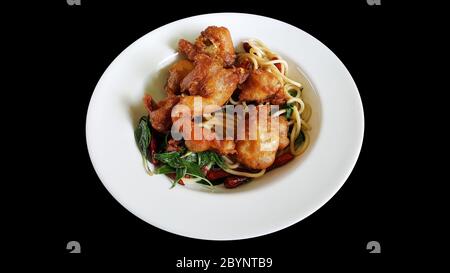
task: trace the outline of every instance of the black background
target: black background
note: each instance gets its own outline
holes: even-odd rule
[[[35,133],[29,139],[29,150],[36,160],[28,168],[18,173],[21,179],[33,175],[27,191],[32,197],[24,208],[26,228],[14,237],[26,238],[39,246],[38,254],[54,257],[72,263],[104,257],[128,257],[151,268],[157,266],[169,271],[176,270],[176,260],[184,256],[199,259],[226,257],[273,257],[275,269],[295,269],[317,257],[343,257],[377,263],[407,250],[408,233],[404,226],[408,213],[399,194],[411,179],[405,176],[414,165],[403,167],[398,163],[413,155],[404,139],[403,133],[408,128],[408,112],[402,109],[414,100],[403,95],[410,92],[402,79],[411,31],[410,13],[407,6],[395,10],[390,1],[382,1],[381,6],[370,6],[364,1],[298,1],[295,5],[279,1],[271,4],[239,3],[160,3],[156,5],[148,1],[97,1],[81,0],[81,6],[69,6],[62,0],[30,5],[23,3],[12,21],[23,23],[23,30],[28,35],[26,41],[12,45],[20,50],[30,72],[28,77],[19,81],[29,92],[22,94],[29,104],[23,112],[33,113],[33,121],[26,125]],[[96,175],[89,158],[85,138],[85,118],[90,97],[99,78],[115,57],[130,44],[145,34],[167,23],[193,15],[225,11],[244,12],[264,15],[295,25],[320,40],[338,56],[353,76],[361,95],[365,114],[365,137],[360,157],[349,179],[334,197],[316,212],[299,223],[276,233],[253,239],[225,242],[204,241],[186,238],[163,231],[148,224],[131,214],[110,195]],[[81,243],[82,253],[78,255],[68,254],[66,243],[74,239]],[[372,240],[380,241],[382,250],[380,255],[369,254],[365,245]],[[18,243],[20,254],[28,248]]]

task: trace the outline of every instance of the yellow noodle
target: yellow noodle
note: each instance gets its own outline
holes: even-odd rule
[[[251,178],[255,178],[263,176],[266,170],[267,169],[262,169],[260,172],[256,173],[245,172],[233,170],[234,169],[223,169],[224,171],[234,175],[247,177]]]
[[[310,118],[312,113],[311,106],[309,104],[305,103],[305,108],[301,115],[303,121],[308,122]]]
[[[287,99],[287,103],[293,105],[293,111],[287,124],[292,127],[289,135],[290,141],[289,148],[291,153],[296,156],[302,154],[306,150],[309,145],[310,139],[308,132],[311,128],[308,123],[312,113],[310,105],[304,102],[302,98],[302,92],[303,88],[302,84],[291,79],[287,76],[288,72],[288,63],[277,54],[273,52],[262,42],[256,39],[252,39],[247,41],[250,46],[249,52],[239,54],[239,59],[247,59],[253,64],[252,68],[253,70],[262,69],[270,72],[274,74],[283,86],[283,90]],[[305,138],[304,142],[296,149],[295,145],[295,141],[303,131]],[[287,111],[284,109],[273,114],[273,116],[279,116]],[[275,64],[280,64],[281,66],[280,71]],[[294,95],[290,95],[289,91],[295,91]],[[240,175],[235,171],[231,171],[232,174]],[[255,177],[252,173],[250,177]],[[245,101],[243,106],[246,107]]]

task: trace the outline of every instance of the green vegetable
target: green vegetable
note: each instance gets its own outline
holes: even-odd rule
[[[213,166],[215,164],[219,166],[224,166],[223,160],[221,156],[220,157],[217,153],[210,151],[206,151],[204,152],[198,153],[198,165],[202,166],[201,167],[209,165]]]
[[[190,162],[186,161],[185,164],[187,173],[203,178],[205,177],[202,171],[200,166],[196,163],[194,162]]]
[[[149,175],[153,175],[153,174],[148,165],[148,150],[150,143],[152,135],[151,134],[151,126],[150,121],[148,116],[142,116],[139,121],[138,125],[136,128],[134,133],[136,142],[142,156],[144,166],[146,171]]]
[[[212,153],[211,156],[212,161],[216,164],[221,168],[223,169],[227,169],[227,167],[224,161],[221,156],[220,156],[216,153]]]
[[[207,165],[212,161],[211,158],[211,154],[212,152],[207,151],[205,152],[198,153],[198,165],[200,165],[202,167]]]
[[[166,153],[161,153],[155,154],[155,159],[170,166],[174,168],[179,168],[184,167],[180,164],[181,154],[178,152],[164,152]]]
[[[138,125],[134,132],[137,145],[143,157],[147,159],[148,157],[148,148],[150,144],[151,138],[151,127],[150,123],[149,118],[148,116],[142,116],[139,121]]]
[[[213,185],[205,176],[201,168],[205,166],[212,166],[215,164],[222,168],[226,168],[225,164],[220,156],[214,152],[208,151],[197,153],[190,152],[183,154],[180,152],[167,152],[155,154],[155,159],[163,164],[155,170],[155,174],[166,174],[175,173],[176,176],[172,184],[172,188],[184,177],[187,175],[201,179],[198,183],[212,186]],[[136,142],[143,158],[144,164],[146,169],[149,174],[152,174],[149,168],[147,159],[149,155],[148,151],[152,136],[151,131],[151,124],[148,116],[142,116],[139,121],[134,133],[135,135]],[[164,146],[167,146],[167,141],[168,135],[165,135]]]
[[[186,175],[186,168],[177,168],[176,171],[176,176],[172,184],[171,188],[175,187],[175,186],[180,180],[182,178]]]
[[[289,94],[294,97],[297,95],[297,90],[292,89],[288,91]]]
[[[205,166],[210,166],[217,165],[222,168],[227,168],[221,156],[214,152],[208,151],[196,153],[192,152],[189,152],[183,155],[179,152],[168,152],[156,154],[155,157],[157,160],[164,164],[156,170],[156,174],[161,174],[176,173],[176,177],[173,182],[172,187],[173,187],[178,183],[180,179],[187,175],[201,179],[201,180],[196,183],[204,184],[212,186],[213,185],[205,176],[201,168]]]
[[[198,157],[197,153],[191,152],[190,152],[186,153],[186,154],[182,156],[182,158],[184,161],[193,163],[193,162],[197,163],[198,161]]]
[[[286,119],[290,119],[292,115],[293,109],[293,107],[291,106],[287,108],[286,111]]]
[[[305,140],[305,136],[302,130],[301,129],[299,136],[296,138],[294,143],[296,148],[300,147]]]
[[[158,174],[164,174],[175,173],[176,171],[175,169],[167,165],[163,165],[161,166],[156,169],[155,168],[155,173]]]
[[[203,161],[204,155],[199,156],[199,154],[195,153],[189,152],[184,155],[178,152],[167,152],[165,153],[160,153],[155,155],[155,158],[164,164],[160,171],[160,169],[158,169],[157,173],[176,173],[176,177],[173,182],[172,187],[174,187],[178,181],[186,175],[194,176],[202,179],[206,179],[201,169],[204,165],[198,164],[199,158],[201,157]]]
[[[288,104],[286,104],[286,118],[289,119],[291,118],[292,114],[293,110],[294,112],[294,106],[295,108],[294,104],[290,103]]]
[[[164,139],[164,141],[161,148],[164,149],[166,149],[168,145],[168,138],[170,133],[166,133]]]
[[[201,180],[197,182],[197,183],[209,186],[214,186],[214,184],[212,183],[207,179],[203,177],[201,177],[188,173],[187,174],[197,178],[201,179]]]

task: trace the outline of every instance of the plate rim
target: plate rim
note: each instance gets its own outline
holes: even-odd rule
[[[111,62],[107,67],[98,81],[91,96],[86,114],[85,134],[87,147],[90,160],[99,179],[112,197],[123,207],[141,220],[159,229],[184,237],[204,240],[221,241],[240,240],[253,238],[266,235],[280,231],[302,221],[321,208],[330,200],[332,199],[345,183],[354,169],[359,158],[364,140],[365,128],[365,119],[363,103],[359,90],[352,76],[346,66],[332,50],[319,40],[307,32],[298,27],[277,19],[265,16],[255,14],[235,12],[221,12],[217,13],[209,13],[196,15],[183,18],[170,22],[148,32],[141,36],[122,50]],[[230,236],[231,238],[206,238],[186,233],[180,233],[159,223],[155,223],[143,218],[136,212],[124,205],[122,200],[112,193],[95,163],[92,156],[92,149],[89,139],[88,125],[89,121],[89,116],[94,98],[98,87],[102,83],[104,76],[108,71],[112,65],[132,47],[142,39],[148,35],[158,32],[171,25],[179,23],[182,21],[191,20],[201,17],[214,16],[218,15],[247,16],[258,17],[258,19],[275,21],[300,31],[314,40],[333,54],[344,68],[355,90],[358,102],[358,108],[361,115],[360,132],[360,136],[356,145],[356,151],[352,155],[350,167],[347,168],[343,176],[335,186],[328,197],[321,200],[318,204],[315,208],[311,208],[301,217],[295,217],[290,221],[285,221],[285,224],[279,224],[276,228],[272,228],[269,232],[256,233],[251,236]],[[320,96],[320,91],[318,95]]]

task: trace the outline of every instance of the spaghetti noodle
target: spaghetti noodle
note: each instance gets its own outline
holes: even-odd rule
[[[293,127],[290,130],[290,143],[289,148],[291,153],[296,156],[301,155],[308,147],[310,139],[308,132],[311,129],[307,122],[309,121],[311,114],[311,107],[303,101],[302,94],[303,87],[302,84],[287,77],[288,71],[288,63],[277,54],[269,49],[264,43],[256,39],[252,39],[247,41],[249,48],[248,52],[238,54],[238,59],[246,59],[251,62],[253,70],[259,69],[263,69],[272,73],[276,76],[283,86],[284,93],[287,99],[287,105],[291,105],[293,108],[293,112],[290,116],[289,124]],[[302,132],[304,136],[304,140],[299,147],[295,147],[295,142]],[[280,69],[275,65],[280,63]],[[232,104],[237,104],[234,100]],[[275,115],[281,114],[279,111]]]

